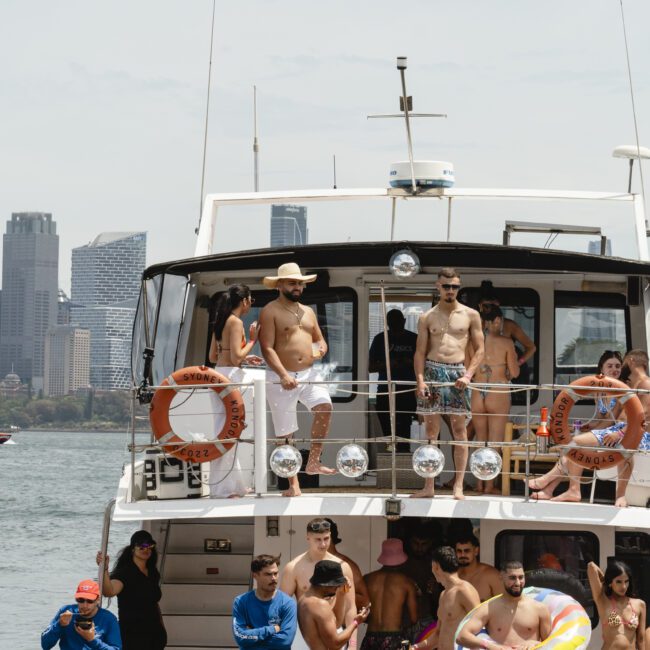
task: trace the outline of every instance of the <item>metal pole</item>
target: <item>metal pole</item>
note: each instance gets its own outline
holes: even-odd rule
[[[267,441],[266,412],[265,408],[266,400],[265,379],[254,379],[254,456],[255,466],[254,470],[255,482],[255,492],[259,498],[268,490],[267,483],[268,478],[267,459]]]
[[[388,332],[386,314],[386,307],[384,285],[382,280],[380,287],[383,321],[384,345],[389,403],[389,413],[390,417],[392,457],[391,470],[391,486],[392,496],[396,497],[396,442],[395,438],[396,434],[396,422],[394,386],[392,380],[392,376],[389,351],[390,352],[388,337]]]
[[[404,113],[406,125],[408,149],[411,175],[412,189],[413,194],[417,194],[417,188],[415,180],[413,155],[408,104],[408,100],[405,81],[406,57],[398,57],[397,66],[400,72]]]
[[[446,241],[449,242],[450,240],[451,221],[452,209],[452,197],[448,197],[448,205],[447,226],[447,237]]]
[[[259,147],[257,125],[257,115],[256,92],[256,85],[253,86],[254,94],[254,140],[253,144],[254,162],[254,191],[259,192]]]
[[[102,600],[102,592],[104,573],[104,568],[109,568],[106,564],[106,558],[110,528],[110,522],[116,499],[112,497],[107,503],[105,507],[103,522],[101,542],[101,547],[100,549],[103,557],[103,561],[98,568],[98,582],[100,595],[99,598],[99,605],[101,608]]]
[[[131,490],[129,502],[135,502],[135,460],[136,456],[135,447],[135,405],[136,397],[134,392],[132,390],[131,413],[131,482]]]
[[[529,487],[528,480],[530,472],[530,447],[529,432],[531,431],[530,424],[530,388],[526,388],[526,438],[527,442],[526,447],[526,452],[525,469],[526,479],[524,482],[524,488],[525,500],[529,501]]]
[[[396,212],[396,198],[394,197],[391,199],[392,203],[391,225],[390,240],[391,241],[395,240],[394,239],[395,226]]]

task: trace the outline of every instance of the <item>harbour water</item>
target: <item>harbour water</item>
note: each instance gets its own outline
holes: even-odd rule
[[[18,432],[12,439],[17,443],[0,445],[0,609],[0,650],[33,650],[40,647],[40,635],[60,606],[73,602],[74,589],[80,580],[97,576],[95,556],[100,544],[104,508],[108,500],[115,495],[123,464],[128,458],[127,433],[84,433],[30,432]],[[112,565],[116,552],[127,543],[136,526],[129,524],[112,524],[109,552]],[[116,613],[116,602],[111,602],[110,609]],[[137,437],[144,442],[147,436]]]

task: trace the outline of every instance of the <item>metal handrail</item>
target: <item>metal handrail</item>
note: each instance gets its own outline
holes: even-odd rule
[[[101,551],[103,560],[98,567],[99,603],[100,608],[102,604],[103,584],[105,569],[108,569],[107,560],[108,541],[110,532],[110,524],[113,510],[116,502],[116,498],[111,498],[107,503],[105,507],[103,521],[101,543],[100,551]]]

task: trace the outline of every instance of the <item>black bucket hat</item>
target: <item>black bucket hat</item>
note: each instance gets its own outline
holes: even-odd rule
[[[312,577],[310,579],[310,583],[314,586],[341,586],[348,583],[342,571],[341,564],[337,562],[328,560],[323,560],[316,563]]]

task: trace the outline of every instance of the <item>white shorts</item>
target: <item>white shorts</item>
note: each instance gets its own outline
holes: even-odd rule
[[[298,385],[295,389],[285,390],[280,383],[280,377],[274,372],[267,369],[266,374],[266,383],[267,399],[271,413],[276,437],[285,437],[298,430],[297,415],[297,403],[300,402],[310,410],[321,404],[331,404],[331,400],[327,386],[306,384],[302,382],[312,382],[323,381],[321,376],[313,367],[302,371],[295,372],[289,371],[288,374],[297,380]]]

